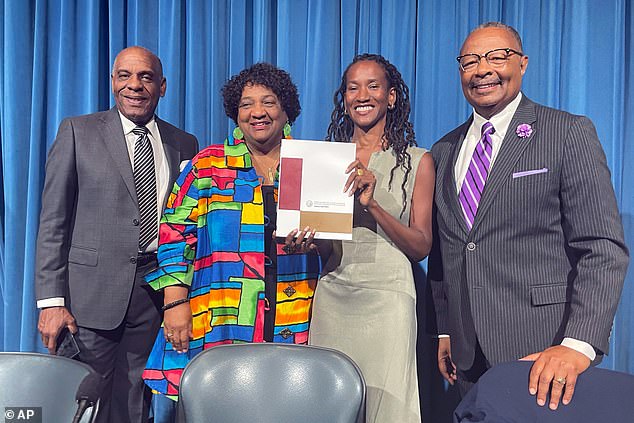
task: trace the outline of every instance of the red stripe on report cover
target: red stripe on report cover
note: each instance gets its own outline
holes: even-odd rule
[[[281,159],[280,167],[281,175],[279,194],[279,209],[284,210],[300,210],[302,173],[303,159],[299,158],[290,158],[286,157]]]

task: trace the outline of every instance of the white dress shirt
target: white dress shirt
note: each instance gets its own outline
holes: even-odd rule
[[[473,113],[473,121],[468,130],[460,150],[454,167],[454,171],[457,193],[459,193],[470,164],[471,158],[476,147],[481,137],[481,127],[488,121],[474,110]],[[511,121],[520,103],[522,96],[521,91],[514,100],[510,103],[499,113],[493,116],[489,121],[493,125],[495,132],[490,135],[492,143],[492,152],[490,168],[491,169],[500,150],[504,138],[506,134]]]
[[[148,136],[152,146],[156,179],[157,197],[157,228],[163,211],[163,206],[162,201],[167,193],[168,189],[169,175],[169,168],[158,128],[154,116],[145,126],[148,128]],[[138,136],[132,132],[136,125],[119,112],[124,132],[131,165],[134,171],[134,147]],[[158,246],[158,236],[146,248],[145,252],[152,252],[157,250]]]

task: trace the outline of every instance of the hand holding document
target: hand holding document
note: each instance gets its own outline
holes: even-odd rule
[[[302,230],[307,227],[316,230],[315,238],[321,239],[348,240],[352,239],[352,223],[354,199],[342,190],[349,175],[344,173],[348,165],[355,160],[357,146],[353,143],[284,139],[281,146],[280,159],[280,177],[277,213],[277,235],[282,236],[294,229]]]

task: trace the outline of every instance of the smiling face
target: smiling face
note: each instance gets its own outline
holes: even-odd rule
[[[160,97],[164,96],[166,88],[166,81],[162,73],[158,59],[150,51],[137,47],[131,47],[122,51],[115,60],[111,80],[112,90],[117,108],[124,116],[138,125],[145,125],[153,116]]]
[[[475,69],[466,72],[460,71],[462,89],[466,99],[474,108],[478,114],[488,119],[503,110],[518,94],[521,88],[522,78],[528,64],[528,57],[512,54],[504,66],[493,68],[483,57]],[[473,53],[483,55],[492,50],[502,48],[510,48],[517,51],[521,51],[521,46],[509,31],[503,28],[489,27],[475,30],[468,36],[463,45],[460,55]]]
[[[288,116],[283,109],[277,96],[272,90],[265,86],[257,84],[248,84],[244,86],[238,107],[238,115],[237,122],[244,135],[245,140],[249,146],[265,153],[270,151],[275,147],[280,144],[283,137],[283,127],[288,120]]]
[[[346,112],[354,123],[355,129],[359,128],[367,132],[375,126],[382,135],[385,124],[388,107],[393,107],[396,100],[396,94],[395,89],[390,87],[383,67],[375,61],[364,60],[357,62],[350,66],[346,74],[346,83],[344,97],[344,104]]]

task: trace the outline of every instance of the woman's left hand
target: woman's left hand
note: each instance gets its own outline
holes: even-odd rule
[[[301,232],[296,229],[292,230],[286,237],[283,249],[287,254],[304,254],[315,251],[318,247],[314,243],[315,230],[311,230],[308,226],[301,231]]]
[[[345,172],[350,174],[344,188],[345,193],[347,190],[349,197],[357,193],[361,205],[365,207],[369,206],[373,200],[373,196],[376,184],[376,178],[374,174],[362,164],[359,160],[355,160],[348,167]]]

